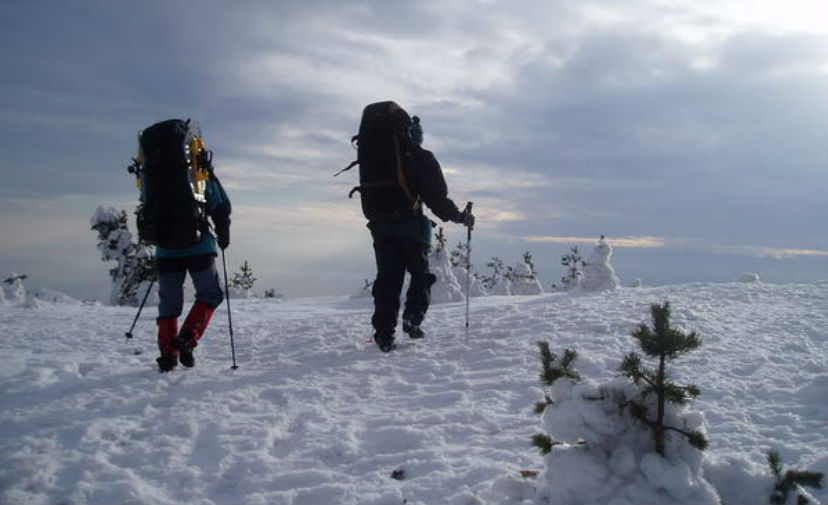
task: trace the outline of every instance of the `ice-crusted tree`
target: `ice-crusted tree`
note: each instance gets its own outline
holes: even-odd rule
[[[643,322],[631,335],[637,340],[644,354],[657,360],[656,368],[646,367],[640,354],[633,352],[625,356],[619,369],[622,374],[638,386],[643,386],[639,398],[628,400],[627,405],[630,414],[650,428],[652,432],[656,453],[665,456],[665,436],[667,431],[673,431],[685,437],[692,446],[700,450],[706,449],[708,445],[706,438],[700,431],[684,429],[680,427],[667,425],[665,421],[665,404],[670,403],[685,405],[700,394],[699,388],[692,384],[681,386],[670,380],[667,369],[668,362],[701,346],[702,342],[695,332],[687,334],[670,326],[670,303],[651,305],[652,329]],[[656,398],[656,413],[651,412],[647,400],[652,394]]]
[[[504,267],[503,262],[500,258],[495,256],[490,259],[485,265],[492,271],[490,276],[485,276],[481,279],[488,294],[493,295],[511,295],[511,282],[510,277],[512,274],[512,267]]]
[[[507,277],[511,283],[511,293],[515,295],[538,295],[544,292],[543,288],[540,282],[537,278],[531,254],[528,251],[524,253],[522,260],[517,262],[514,267],[507,272]]]
[[[774,451],[767,452],[767,461],[775,480],[774,487],[770,499],[770,503],[774,505],[784,505],[788,502],[789,494],[793,491],[797,491],[797,505],[806,505],[810,503],[816,503],[809,498],[801,489],[803,486],[818,489],[822,489],[822,480],[825,475],[820,472],[814,472],[789,469],[785,470],[783,466],[778,452]]]
[[[97,247],[101,254],[102,261],[116,261],[116,266],[109,271],[112,281],[112,287],[110,297],[110,304],[117,305],[136,305],[140,303],[139,289],[142,283],[150,281],[155,275],[153,255],[149,246],[140,241],[134,243],[132,234],[128,229],[126,211],[112,208],[105,209],[100,205],[90,219],[91,229],[98,233],[98,242]]]
[[[4,279],[2,287],[0,287],[0,301],[4,300],[7,297],[12,300],[19,302],[23,302],[26,298],[27,292],[23,282],[28,276],[24,274],[20,274],[16,272],[11,272],[8,278]]]
[[[525,251],[523,255],[523,260],[526,265],[528,265],[531,274],[533,278],[536,277],[537,271],[532,259],[532,256],[529,251]]]
[[[466,268],[467,264],[467,246],[465,243],[459,242],[455,247],[450,253],[450,261],[452,267],[459,267]]]
[[[642,503],[686,503],[720,505],[721,501],[712,485],[703,476],[703,453],[688,440],[705,440],[706,425],[703,413],[689,410],[688,405],[665,402],[664,428],[679,427],[686,433],[696,433],[694,437],[676,436],[666,437],[664,451],[660,453],[653,449],[653,423],[642,423],[642,418],[636,415],[637,410],[656,409],[657,401],[655,393],[643,395],[648,385],[642,377],[637,384],[622,375],[600,382],[581,376],[574,368],[576,353],[568,350],[559,357],[540,344],[542,368],[541,380],[543,384],[535,410],[542,414],[543,431],[532,437],[532,444],[542,452],[545,467],[538,477],[535,493],[535,504],[564,503],[613,503],[619,505],[636,505]],[[647,380],[655,382],[648,374]]]

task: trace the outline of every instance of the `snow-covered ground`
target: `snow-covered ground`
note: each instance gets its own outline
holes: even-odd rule
[[[154,310],[144,311],[131,345],[123,340],[136,309],[47,302],[31,308],[0,301],[0,503],[7,504],[449,504],[453,505],[531,503],[534,481],[520,472],[543,470],[543,460],[528,438],[542,429],[541,418],[534,413],[540,367],[535,341],[548,340],[555,351],[574,346],[580,355],[576,365],[582,375],[602,381],[614,376],[624,354],[638,349],[629,331],[649,318],[649,304],[668,300],[673,308],[673,325],[698,332],[705,344],[674,363],[677,382],[696,382],[702,393],[692,406],[707,417],[710,446],[704,460],[704,475],[727,505],[768,503],[771,481],[765,462],[765,451],[774,447],[791,467],[828,473],[828,283],[776,285],[757,283],[703,284],[617,290],[593,294],[556,293],[529,297],[489,297],[472,299],[469,345],[464,344],[464,303],[435,305],[424,323],[427,339],[385,355],[369,342],[371,300],[330,297],[275,302],[257,299],[232,301],[238,369],[232,371],[226,312],[223,305],[196,354],[197,368],[160,375],[155,370]],[[810,490],[821,503],[828,501],[828,490]]]

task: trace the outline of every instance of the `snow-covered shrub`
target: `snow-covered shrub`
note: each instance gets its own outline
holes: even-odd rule
[[[454,274],[448,254],[444,246],[440,246],[440,242],[429,254],[429,266],[431,273],[436,276],[436,281],[431,288],[431,299],[432,303],[442,303],[462,301],[465,300],[462,287]]]
[[[452,267],[461,267],[465,268],[467,266],[468,258],[467,244],[460,242],[454,248],[450,253],[450,260]]]
[[[7,299],[14,302],[23,302],[26,298],[27,292],[23,282],[27,277],[27,275],[19,274],[16,272],[11,272],[8,278],[4,279],[2,287],[3,294],[0,300]]]
[[[515,266],[510,273],[511,289],[511,293],[515,295],[535,295],[542,294],[544,291],[532,268],[531,259],[531,255],[528,262],[525,255],[524,260],[517,262]]]
[[[512,284],[509,278],[511,267],[505,268],[502,261],[499,257],[492,257],[486,266],[492,270],[492,275],[482,278],[487,294],[492,295],[512,295],[511,286]]]
[[[472,272],[468,279],[469,285],[469,291],[472,297],[476,297],[487,296],[487,291],[478,273],[474,272],[472,265]],[[453,274],[460,284],[464,294],[466,290],[466,269],[461,266],[454,266],[452,269]]]
[[[553,291],[567,291],[579,288],[583,274],[584,261],[580,254],[577,246],[573,246],[568,254],[561,257],[561,265],[566,268],[566,273],[561,279],[561,284],[559,285],[553,283],[551,287]]]
[[[760,282],[760,276],[756,273],[741,273],[737,279],[737,282],[748,283],[756,283]]]
[[[541,383],[545,386],[553,386],[558,379],[565,378],[576,382],[580,380],[580,374],[573,367],[577,354],[575,350],[567,348],[562,357],[558,358],[558,356],[552,352],[547,342],[539,341],[537,343],[540,353],[542,368],[540,376]],[[546,407],[551,401],[548,393],[544,393],[544,400],[535,404],[535,413],[542,414]]]
[[[633,504],[720,504],[715,488],[703,477],[701,445],[706,445],[706,423],[703,414],[689,409],[686,401],[659,401],[657,379],[640,367],[632,367],[629,355],[620,369],[629,377],[635,369],[640,380],[631,382],[622,376],[601,384],[579,376],[572,366],[577,355],[569,349],[561,359],[541,347],[543,369],[542,382],[547,385],[545,402],[535,408],[543,412],[544,433],[536,434],[532,441],[544,455],[545,469],[539,477],[536,498],[537,504],[585,504],[610,503],[618,505]],[[655,333],[662,332],[671,337],[666,343],[647,337],[639,339],[645,352],[659,346],[669,349],[674,341],[681,341],[680,351],[670,353],[673,357],[693,347],[674,330],[660,317]],[[686,400],[692,389],[671,385],[666,390],[666,398]],[[664,429],[657,429],[647,414],[655,411]],[[665,433],[662,445],[654,444],[654,434],[657,430]],[[633,335],[642,334],[643,325]]]
[[[125,211],[117,211],[113,208],[104,209],[100,205],[90,219],[91,229],[98,232],[98,247],[103,261],[117,261],[116,266],[109,271],[112,281],[112,287],[110,295],[110,305],[129,305],[136,306],[141,302],[139,293],[144,291],[147,286],[142,284],[149,283],[155,276],[152,253],[149,247],[141,242],[134,243],[127,225],[127,215]]]
[[[609,262],[612,254],[612,247],[602,236],[588,258],[583,261],[583,276],[580,283],[581,289],[585,291],[602,291],[615,289],[619,286],[620,282]]]

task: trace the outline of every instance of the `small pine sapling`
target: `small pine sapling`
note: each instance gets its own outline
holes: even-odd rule
[[[541,382],[546,386],[552,386],[559,378],[567,378],[577,382],[581,379],[579,373],[573,368],[573,364],[577,356],[577,352],[570,348],[565,349],[563,356],[559,358],[556,354],[552,353],[547,342],[539,341],[537,343],[540,353],[542,368],[540,375]],[[535,408],[535,413],[541,414],[552,401],[547,395],[545,401],[536,403]]]
[[[573,246],[571,249],[569,254],[565,255],[561,258],[561,265],[567,268],[566,275],[561,278],[562,288],[568,290],[578,286],[580,277],[582,276],[585,263],[579,252],[578,246]]]
[[[670,327],[670,304],[666,302],[662,305],[654,304],[650,306],[653,323],[652,329],[643,323],[631,334],[637,339],[645,355],[658,359],[658,365],[655,370],[645,366],[640,355],[634,352],[626,355],[618,371],[638,385],[644,384],[640,398],[627,403],[631,415],[652,429],[656,453],[665,456],[665,435],[667,431],[674,431],[685,437],[692,446],[700,450],[707,449],[708,442],[700,431],[688,431],[665,424],[665,406],[667,402],[683,405],[701,393],[696,385],[679,386],[670,380],[667,373],[666,364],[681,355],[697,348],[703,343],[694,331],[688,335]],[[645,401],[652,394],[656,395],[657,411],[653,420]]]
[[[231,283],[232,287],[246,290],[251,290],[256,280],[252,273],[252,268],[249,267],[247,259],[244,264],[240,269],[240,272],[235,273]]]
[[[504,268],[502,260],[498,257],[494,256],[485,265],[492,270],[492,274],[487,277],[483,277],[483,282],[486,289],[491,289],[498,281],[503,275]]]
[[[445,250],[447,241],[443,228],[439,226],[437,234],[436,233],[435,237],[437,244],[434,250],[436,254],[441,251]]]
[[[770,499],[771,504],[776,505],[783,505],[787,502],[790,492],[798,490],[801,486],[805,486],[820,489],[822,488],[822,480],[825,475],[819,472],[815,472],[792,470],[783,471],[783,467],[779,454],[775,451],[770,451],[767,455],[767,461],[776,480]],[[797,505],[804,505],[808,504],[810,500],[803,494],[797,494]]]
[[[529,251],[525,251],[523,255],[523,261],[528,265],[530,270],[530,274],[532,278],[535,278],[537,272],[534,264],[532,260],[532,256]]]
[[[467,247],[465,243],[459,242],[455,247],[450,253],[450,263],[452,267],[459,267],[466,268],[467,264]]]
[[[576,382],[581,380],[579,373],[572,367],[577,356],[577,352],[570,348],[565,349],[563,356],[559,357],[551,351],[548,342],[538,341],[537,345],[539,349],[542,367],[540,375],[541,383],[545,386],[552,386],[559,378],[566,378]],[[531,443],[540,450],[542,455],[549,454],[554,446],[561,444],[555,441],[547,434],[539,433],[532,436]],[[549,396],[545,395],[545,401],[536,403],[534,411],[538,414],[542,413],[549,404],[553,403]]]

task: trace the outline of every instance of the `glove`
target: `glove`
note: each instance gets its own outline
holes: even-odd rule
[[[468,210],[463,211],[458,213],[452,221],[456,223],[461,224],[470,228],[474,228],[475,219],[474,215]]]
[[[230,240],[230,235],[229,228],[230,222],[229,218],[217,220],[219,221],[215,223],[215,229],[217,236],[217,243],[220,249],[224,250],[229,246]]]

